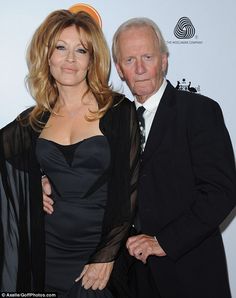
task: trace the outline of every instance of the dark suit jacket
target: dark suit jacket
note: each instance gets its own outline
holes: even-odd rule
[[[235,162],[232,147],[219,105],[214,101],[206,97],[188,92],[178,91],[169,82],[161,100],[155,116],[142,158],[138,194],[139,214],[141,225],[142,233],[156,236],[160,244],[167,254],[167,257],[149,257],[148,262],[160,293],[161,297],[192,298],[223,298],[230,297],[224,250],[218,226],[234,207],[236,202],[236,185]]]

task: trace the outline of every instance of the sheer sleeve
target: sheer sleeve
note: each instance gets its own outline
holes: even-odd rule
[[[116,259],[122,246],[125,244],[132,221],[133,213],[135,205],[137,191],[136,189],[138,177],[139,159],[139,130],[135,107],[128,99],[124,98],[117,104],[116,104],[106,116],[102,124],[101,129],[108,138],[111,150],[111,164],[108,183],[108,196],[107,205],[104,218],[101,241],[94,255],[90,258],[89,262],[109,262]]]
[[[44,277],[38,278],[39,275],[43,275],[43,271],[40,262],[42,262],[43,246],[38,243],[43,243],[43,239],[42,202],[38,198],[40,195],[40,180],[36,181],[38,173],[36,162],[33,155],[32,144],[33,135],[32,130],[29,126],[21,125],[21,122],[16,119],[5,127],[0,130],[0,214],[1,240],[0,273],[0,291],[28,291],[34,289],[42,289],[43,281]]]
[[[17,119],[0,130],[0,191],[1,199],[0,203],[2,234],[2,245],[1,278],[1,290],[17,290],[17,276],[18,266],[21,256],[21,251],[25,254],[29,254],[29,239],[28,235],[25,231],[23,225],[27,225],[27,218],[28,206],[26,190],[28,183],[28,174],[25,170],[27,165],[26,159],[24,155],[24,148],[28,148],[28,138],[24,138],[24,131],[20,126]],[[21,239],[24,238],[24,242],[21,247]],[[28,261],[24,266],[28,267]],[[24,250],[17,249],[17,247],[21,248]]]

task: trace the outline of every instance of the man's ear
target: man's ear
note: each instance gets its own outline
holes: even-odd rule
[[[165,75],[166,75],[168,68],[168,58],[167,54],[162,54],[162,71],[164,74]]]
[[[124,80],[123,72],[122,71],[118,63],[115,64],[116,68],[116,69],[121,79]]]

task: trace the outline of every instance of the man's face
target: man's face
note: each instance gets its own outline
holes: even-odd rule
[[[144,26],[146,27],[132,27],[120,33],[118,41],[119,54],[116,66],[118,72],[120,76],[127,84],[132,92],[140,103],[144,102],[152,95],[156,93],[162,84],[165,71],[167,67],[167,54],[161,54],[159,47],[159,43],[155,33],[150,27]]]

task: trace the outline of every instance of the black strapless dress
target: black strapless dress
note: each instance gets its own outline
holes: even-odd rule
[[[111,298],[113,297],[107,288],[101,291],[86,290],[82,287],[80,282],[74,283],[75,279],[79,276],[84,266],[87,262],[89,258],[94,252],[100,240],[102,224],[107,198],[107,173],[110,163],[110,151],[108,142],[105,136],[100,135],[94,136],[72,145],[61,145],[54,142],[41,138],[37,139],[36,153],[38,160],[43,171],[49,179],[52,187],[52,194],[54,201],[54,211],[52,215],[45,215],[46,249],[46,270],[45,291],[57,292],[60,297],[91,297]]]

